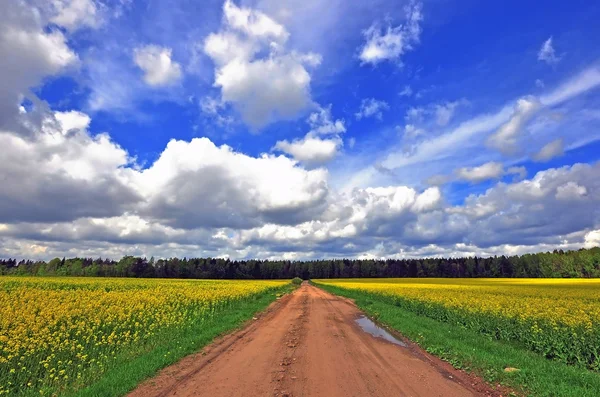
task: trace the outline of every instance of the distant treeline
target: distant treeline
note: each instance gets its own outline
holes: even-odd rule
[[[56,258],[47,262],[26,260],[18,261],[11,259],[0,260],[0,275],[77,276],[169,278],[246,279],[289,279],[294,277],[309,278],[400,277],[600,277],[600,247],[575,251],[556,250],[552,252],[511,256],[446,258],[367,260],[356,260],[342,259],[303,261],[231,260],[219,258],[182,258],[160,259],[126,256],[118,261],[105,259],[79,258],[66,259]]]

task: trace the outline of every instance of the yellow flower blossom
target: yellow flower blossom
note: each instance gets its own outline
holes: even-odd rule
[[[430,317],[467,326],[500,339],[519,341],[532,350],[543,353],[548,357],[572,364],[584,364],[595,370],[600,368],[600,280],[596,279],[440,279],[428,278],[416,279],[405,278],[401,279],[354,279],[314,280],[318,283],[376,294],[394,304]]]
[[[0,277],[0,383],[3,393],[12,394],[25,387],[32,387],[44,394],[47,387],[57,390],[68,387],[71,379],[85,378],[87,373],[95,376],[117,358],[120,351],[142,345],[152,338],[213,318],[236,302],[248,299],[266,291],[283,286],[287,281],[171,280],[82,278]]]

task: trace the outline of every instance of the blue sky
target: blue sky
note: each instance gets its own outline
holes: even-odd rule
[[[599,4],[590,1],[506,2],[431,0],[354,2],[311,0],[206,1],[184,0],[20,0],[11,3],[0,21],[0,136],[5,189],[0,194],[0,255],[18,257],[155,255],[251,257],[299,259],[329,257],[365,258],[511,254],[560,248],[573,249],[600,244],[600,87]]]

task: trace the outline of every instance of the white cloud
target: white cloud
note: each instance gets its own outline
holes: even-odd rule
[[[368,98],[362,100],[359,111],[354,114],[357,120],[364,118],[374,117],[379,120],[383,119],[382,118],[383,112],[389,109],[389,104],[382,100],[377,100],[374,98]]]
[[[307,120],[307,122],[311,128],[311,134],[321,135],[340,134],[346,132],[345,124],[343,119],[338,119],[334,121],[331,114],[331,104],[326,107],[321,107],[315,112],[311,113]]]
[[[168,225],[187,228],[206,227],[246,227],[268,221],[280,223],[287,223],[313,216],[320,211],[320,207],[328,193],[327,172],[322,169],[308,171],[297,166],[294,161],[282,156],[263,155],[257,158],[234,152],[231,148],[225,145],[217,147],[208,138],[195,138],[189,142],[172,140],[153,165],[135,177],[134,182],[141,194],[147,198],[147,204],[142,212]]]
[[[422,122],[424,117],[428,112],[424,107],[412,107],[407,110],[405,117],[405,120],[408,122],[417,123]]]
[[[540,102],[545,106],[554,106],[571,99],[599,86],[600,84],[600,67],[594,66],[584,70],[562,84],[557,88],[546,94],[540,97]]]
[[[128,184],[128,171],[122,167],[128,165],[130,161],[128,154],[105,134],[90,136],[86,129],[90,119],[79,111],[46,115],[42,130],[26,138],[7,132],[0,133],[0,144],[4,149],[0,155],[1,168],[0,173],[5,176],[3,182],[5,188],[0,194],[0,222],[41,221],[68,221],[87,216],[108,216],[119,215],[141,199]]]
[[[400,96],[404,96],[408,97],[412,96],[413,92],[412,88],[408,85],[407,84],[399,94]]]
[[[419,107],[410,107],[407,111],[405,117],[405,121],[410,124],[417,125],[427,122],[430,126],[433,123],[428,121],[428,117],[434,120],[437,127],[446,127],[454,117],[456,111],[459,107],[467,105],[469,103],[465,98],[454,101],[450,101],[428,104],[430,105]]]
[[[506,170],[505,175],[515,175],[515,181],[518,180],[524,179],[527,175],[527,171],[525,167],[523,166],[512,166],[514,167],[510,167]]]
[[[377,188],[358,189],[348,194],[337,196],[328,209],[321,220],[313,220],[292,226],[280,226],[269,224],[239,233],[239,245],[262,243],[266,244],[277,243],[285,243],[293,246],[324,243],[336,239],[342,239],[355,242],[354,246],[357,247],[361,236],[386,236],[402,234],[405,225],[413,221],[421,214],[429,213],[436,210],[441,205],[441,193],[437,187],[430,188],[420,193],[413,189],[405,186],[390,186]]]
[[[208,97],[203,97],[200,101],[200,107],[203,113],[210,117],[212,117],[218,125],[223,127],[227,126],[232,125],[235,121],[233,117],[224,114],[225,106],[227,105],[220,100],[212,97],[206,96]]]
[[[4,4],[3,11],[0,15],[0,127],[27,133],[28,129],[23,128],[22,124],[24,116],[19,110],[19,105],[25,96],[37,103],[36,113],[42,105],[29,90],[39,85],[44,77],[59,74],[78,64],[78,56],[68,46],[66,37],[60,30],[47,28],[44,19],[40,17],[40,11],[23,2],[10,1]],[[27,117],[31,123],[34,114],[30,114]],[[38,114],[37,124],[44,118]]]
[[[455,171],[456,177],[460,180],[468,181],[472,183],[478,183],[492,179],[499,179],[503,176],[517,174],[522,180],[526,175],[526,169],[523,167],[510,167],[505,171],[502,163],[496,162],[488,162],[479,166],[470,168],[466,167],[460,168]]]
[[[277,252],[310,253],[319,257],[335,255],[350,257],[373,251],[379,256],[447,254],[451,252],[500,253],[515,249],[521,252],[559,244],[575,248],[595,241],[592,231],[598,229],[600,183],[597,179],[599,165],[582,164],[539,172],[533,179],[509,184],[499,183],[482,194],[469,196],[463,205],[447,206],[439,189],[434,187],[420,192],[405,185],[360,189],[344,194],[330,190],[327,185],[327,172],[322,169],[307,171],[286,158],[265,155],[256,158],[239,153],[226,146],[218,147],[204,137],[187,142],[172,140],[155,163],[144,171],[126,167],[129,155],[104,136],[90,137],[84,129],[90,121],[84,114],[69,112],[56,115],[60,129],[51,120],[33,145],[7,134],[1,136],[4,156],[4,175],[14,175],[0,195],[0,222],[8,223],[0,229],[0,238],[11,238],[2,250],[39,251],[40,256],[55,256],[60,252],[76,255],[95,252],[92,247],[104,247],[107,255],[119,256],[127,253],[178,254],[277,257]],[[473,180],[523,172],[521,167],[511,167],[505,172],[498,166],[485,165],[464,171]],[[62,197],[59,192],[67,192],[69,197]],[[15,158],[32,160],[15,162]],[[71,203],[65,211],[64,201]],[[11,192],[20,195],[17,201]],[[98,184],[105,179],[109,185]]]
[[[481,182],[490,179],[497,179],[501,177],[504,173],[504,169],[502,164],[497,162],[489,162],[480,166],[471,168],[461,168],[456,171],[457,177],[462,180],[466,180],[475,183]]]
[[[545,62],[550,65],[558,63],[562,57],[557,56],[553,47],[552,40],[554,38],[550,37],[543,43],[538,53],[538,60]]]
[[[331,114],[331,105],[324,107],[320,107],[317,111],[312,113],[306,120],[311,129],[304,138],[290,142],[286,140],[278,141],[273,149],[281,151],[290,155],[295,159],[309,165],[316,165],[323,164],[332,160],[337,154],[343,143],[340,135],[346,131],[344,120],[339,119],[334,121]],[[327,135],[331,137],[327,139],[321,138],[320,135]]]
[[[557,200],[568,201],[574,201],[582,198],[588,193],[586,187],[580,185],[575,182],[570,181],[565,184],[557,187],[555,196]]]
[[[144,81],[149,85],[154,87],[172,85],[178,82],[182,76],[180,65],[172,60],[172,49],[154,45],[146,45],[135,49],[133,54],[135,63],[144,73]]]
[[[223,5],[223,24],[220,32],[210,34],[204,42],[204,51],[216,64],[214,86],[220,88],[222,100],[232,104],[241,114],[243,120],[253,128],[258,129],[276,120],[294,118],[311,104],[310,89],[311,76],[306,68],[318,66],[321,61],[320,55],[312,53],[300,53],[293,51],[286,51],[285,47],[289,36],[284,26],[279,24],[262,12],[248,8],[238,7],[228,0]]]
[[[466,101],[456,101],[452,102],[448,102],[441,104],[435,105],[435,111],[436,123],[440,126],[445,126],[451,121],[453,117],[457,107]]]
[[[102,19],[98,14],[98,10],[96,4],[93,0],[50,0],[49,2],[53,8],[54,14],[50,21],[71,31],[76,30],[85,26],[92,28],[96,28],[102,23]]]
[[[322,164],[331,161],[335,156],[342,143],[339,138],[329,139],[322,139],[318,137],[307,136],[300,140],[296,140],[290,143],[286,140],[280,141],[276,143],[275,148],[292,156],[297,160],[309,164]]]
[[[584,239],[585,239],[584,247],[590,249],[588,248],[600,247],[600,229],[596,230],[593,230],[587,233],[586,234]]]
[[[377,23],[373,23],[370,27],[363,32],[366,42],[360,50],[359,58],[363,64],[369,64],[376,65],[381,62],[386,60],[395,61],[401,64],[401,56],[412,49],[420,41],[421,28],[420,24],[423,20],[422,9],[422,4],[414,2],[405,7],[406,23],[393,27],[389,24],[385,30]]]
[[[399,142],[381,153],[377,163],[388,169],[392,169],[406,181],[418,183],[433,175],[447,172],[449,163],[453,168],[473,163],[473,154],[479,154],[482,161],[496,160],[499,154],[490,153],[485,147],[493,143],[508,153],[515,153],[519,144],[523,141],[539,139],[531,136],[526,127],[530,117],[534,117],[542,109],[561,104],[600,86],[600,69],[594,66],[586,69],[537,98],[525,97],[508,104],[493,112],[480,114],[461,122],[457,126],[450,129],[427,129],[427,135],[407,150],[403,150],[404,142]],[[372,166],[367,166],[360,170],[353,170],[353,175],[345,177],[345,189],[350,189],[355,186],[368,186],[382,181],[377,180],[381,174]],[[407,113],[406,122],[418,129],[428,109],[423,108],[412,108]],[[530,147],[521,146],[529,155]],[[506,142],[515,146],[506,146]],[[569,147],[568,141],[565,146]]]
[[[263,13],[247,8],[243,8],[237,7],[231,0],[226,0],[223,7],[224,17],[227,22],[232,28],[245,33],[251,37],[274,39],[280,42],[284,42],[288,39],[289,35],[285,28]]]
[[[419,128],[412,124],[407,124],[404,126],[403,133],[403,138],[406,139],[413,139],[423,135],[425,135],[425,131],[423,129]]]
[[[79,111],[74,111],[62,112],[56,112],[54,115],[56,119],[60,124],[62,129],[65,133],[72,130],[87,130],[92,119],[86,114]]]
[[[427,177],[426,183],[431,186],[440,186],[447,183],[451,181],[450,177],[446,175],[434,175],[428,178]]]
[[[399,153],[394,151],[383,158],[382,165],[387,168],[394,169],[410,165],[437,160],[451,152],[453,148],[460,148],[464,151],[469,143],[474,141],[472,138],[482,133],[487,132],[501,124],[507,118],[511,111],[510,109],[503,109],[496,114],[487,114],[479,116],[462,123],[447,133],[425,140],[417,146],[415,150],[409,153]]]
[[[489,137],[488,144],[505,154],[513,154],[517,149],[517,141],[522,131],[527,124],[540,109],[542,105],[537,98],[531,97],[525,97],[518,100],[514,107],[513,113],[508,121],[501,126],[496,132]]]
[[[536,87],[540,88],[544,88],[545,87],[545,83],[540,79],[536,79],[535,82]]]
[[[0,113],[0,174],[4,177],[0,198],[0,256],[31,255],[37,257],[85,255],[89,256],[154,255],[298,258],[313,257],[387,257],[478,253],[488,254],[598,245],[600,226],[598,164],[582,164],[543,171],[528,180],[496,183],[483,193],[472,195],[459,205],[448,204],[456,196],[444,197],[440,188],[417,189],[428,176],[457,168],[462,178],[475,181],[512,175],[525,178],[525,168],[502,166],[500,154],[482,151],[487,135],[510,124],[519,136],[537,133],[527,126],[526,110],[510,105],[445,129],[455,120],[454,109],[443,102],[415,109],[402,129],[411,140],[405,150],[396,145],[386,145],[383,166],[375,173],[389,172],[391,184],[365,178],[367,187],[338,191],[331,187],[327,169],[310,167],[318,161],[330,160],[350,139],[341,140],[346,130],[345,120],[333,118],[330,106],[320,108],[306,119],[308,133],[301,139],[286,141],[289,157],[267,154],[252,156],[226,146],[218,146],[206,138],[170,141],[155,161],[142,169],[131,155],[105,133],[89,133],[91,118],[80,111],[52,112],[30,92],[48,76],[59,75],[78,63],[78,56],[68,47],[69,31],[87,23],[81,21],[66,31],[52,29],[47,14],[37,19],[36,10],[20,2],[9,2],[0,22],[0,104],[13,113]],[[319,55],[289,51],[292,39],[286,28],[266,15],[227,2],[223,25],[207,49],[218,73],[230,65],[243,65],[229,74],[232,79],[255,66],[270,71],[265,62],[299,64],[304,71],[320,62]],[[599,70],[593,67],[539,98],[524,98],[541,107],[552,107],[600,85]],[[226,96],[234,91],[221,88],[219,98],[207,97],[197,103],[206,114],[225,117],[231,109],[241,112],[245,104]],[[553,141],[558,135],[544,130],[543,142]],[[364,136],[358,151],[368,150],[370,137]],[[278,120],[278,110],[271,109],[267,120]],[[19,109],[24,94],[34,102]],[[274,81],[286,86],[290,75]],[[106,92],[105,99],[110,102],[120,100]],[[256,85],[258,94],[273,92]],[[448,176],[443,176],[430,182],[448,182]],[[304,98],[310,107],[312,103],[308,90]],[[117,67],[106,71],[107,75],[120,71]],[[566,137],[563,146],[573,147]],[[8,121],[22,129],[7,127]],[[131,63],[127,78],[135,70]]]
[[[350,149],[354,148],[354,147],[356,143],[356,139],[353,137],[352,137],[347,140],[347,145]]]
[[[508,104],[493,112],[480,114],[462,122],[450,129],[442,129],[434,123],[425,120],[430,107],[419,107],[408,109],[405,123],[417,129],[426,127],[427,134],[412,142],[401,140],[389,145],[377,155],[370,154],[371,161],[367,165],[356,162],[357,166],[337,173],[336,179],[341,180],[342,190],[349,190],[353,188],[387,184],[401,179],[404,183],[418,184],[432,176],[447,173],[449,168],[456,168],[467,165],[472,166],[481,162],[502,160],[501,153],[514,154],[519,153],[525,156],[533,155],[534,144],[539,141],[537,126],[529,124],[529,117],[548,113],[548,108],[560,105],[600,86],[600,70],[595,65],[575,75],[555,88],[544,93],[539,98],[527,96]],[[557,139],[562,130],[556,128],[550,130],[546,129],[547,139]],[[577,147],[594,138],[573,142],[565,141],[566,148]],[[487,147],[491,146],[495,148],[495,143],[504,153],[490,152]],[[392,170],[392,173],[380,172],[384,169]]]
[[[244,121],[253,127],[259,128],[276,119],[294,119],[298,113],[310,104],[310,95],[308,89],[310,82],[310,76],[301,61],[293,55],[286,55],[273,58],[250,62],[242,61],[233,61],[218,71],[215,81],[215,85],[221,88],[222,99],[233,104],[240,112]]]
[[[469,224],[468,241],[481,247],[502,244],[517,244],[528,245],[554,241],[559,243],[567,235],[597,228],[600,221],[600,213],[598,205],[600,186],[597,176],[600,166],[600,162],[592,165],[580,164],[538,172],[532,179],[526,180],[511,184],[500,183],[480,195],[472,195],[467,198],[464,205],[448,209],[448,213],[455,217],[465,215]]]
[[[550,160],[556,157],[563,155],[564,151],[564,143],[562,137],[552,141],[542,147],[539,152],[535,153],[533,156],[533,160],[540,162],[545,162]]]

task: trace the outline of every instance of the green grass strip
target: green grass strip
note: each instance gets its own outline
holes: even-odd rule
[[[111,364],[111,369],[107,370],[98,381],[83,389],[65,395],[71,397],[112,397],[124,395],[132,390],[142,381],[156,375],[158,371],[178,361],[188,355],[196,352],[211,342],[217,337],[238,328],[257,313],[263,310],[283,292],[288,292],[294,287],[286,286],[257,296],[253,299],[244,300],[230,309],[219,313],[214,319],[195,324],[182,330],[174,331],[171,338],[167,339],[147,352],[132,358],[122,357],[115,363]]]
[[[600,374],[580,367],[576,367],[549,360],[514,344],[498,341],[469,329],[431,319],[417,314],[383,301],[375,294],[326,285],[315,284],[321,288],[334,294],[353,299],[362,310],[380,322],[398,331],[430,353],[450,363],[456,368],[475,373],[491,384],[501,384],[528,396],[577,397],[600,396]],[[518,372],[503,372],[506,367],[519,368]]]

